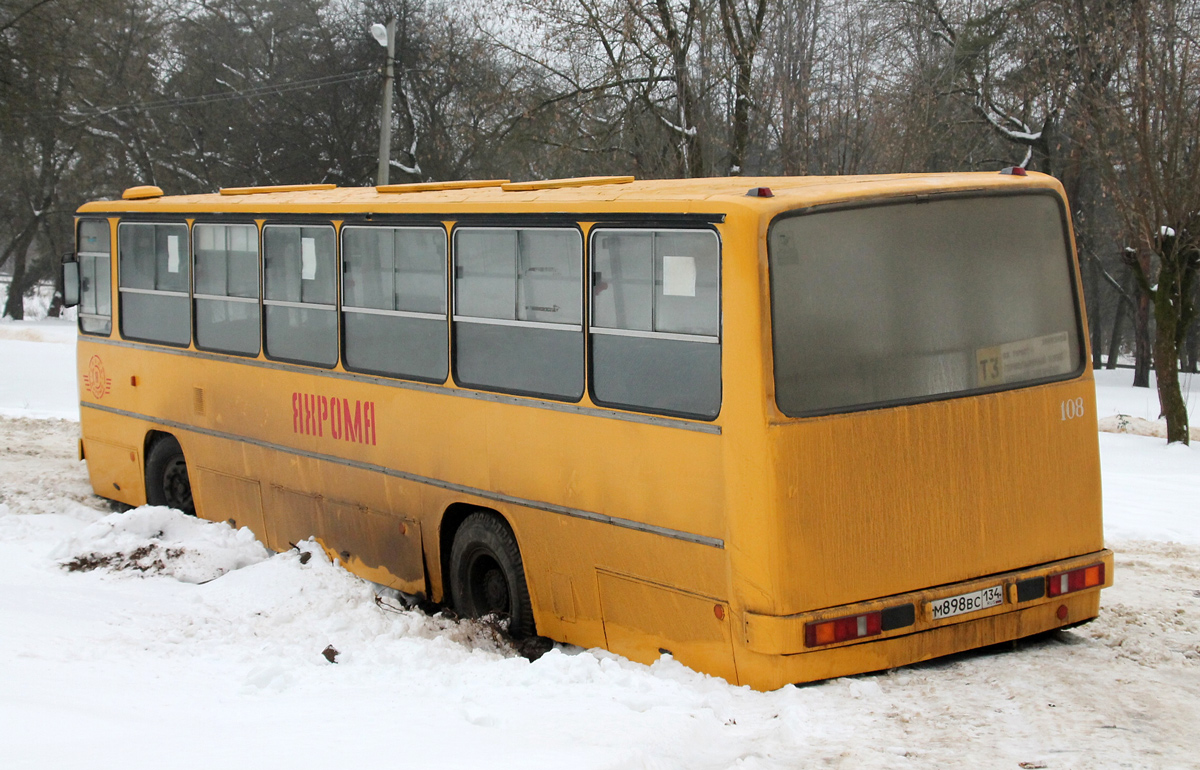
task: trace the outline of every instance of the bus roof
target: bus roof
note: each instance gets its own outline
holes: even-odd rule
[[[77,213],[348,213],[484,213],[517,210],[529,213],[608,211],[711,213],[737,209],[769,215],[781,211],[843,201],[945,192],[994,191],[1017,188],[1062,189],[1056,178],[1034,172],[1021,176],[989,172],[852,176],[735,177],[635,181],[630,177],[605,177],[513,183],[503,179],[374,187],[336,187],[325,184],[229,188],[217,193],[165,196],[155,187],[130,188],[126,199],[88,202]],[[771,197],[748,194],[760,188],[769,188]]]

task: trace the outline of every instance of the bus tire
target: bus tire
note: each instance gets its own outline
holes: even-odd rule
[[[146,490],[147,504],[175,508],[189,515],[195,515],[195,507],[184,454],[177,440],[173,436],[167,435],[154,442],[149,450],[146,466]]]
[[[481,511],[468,515],[455,535],[450,556],[450,591],[455,610],[462,616],[476,618],[493,614],[509,618],[508,633],[514,638],[519,639],[535,635],[535,628],[530,597],[518,545],[508,525],[497,515]]]

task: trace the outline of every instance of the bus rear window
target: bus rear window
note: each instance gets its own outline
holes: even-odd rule
[[[961,393],[997,390],[1069,376],[1082,366],[1079,327],[1068,242],[1059,199],[1042,193],[886,204],[780,217],[772,225],[768,241],[771,282],[776,403],[789,417],[822,414],[937,399]]]

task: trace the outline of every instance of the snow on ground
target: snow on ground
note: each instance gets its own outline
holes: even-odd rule
[[[759,694],[688,670],[667,657],[647,667],[604,651],[557,647],[533,663],[515,654],[487,625],[408,611],[342,570],[309,545],[272,555],[242,532],[156,507],[117,514],[90,492],[85,466],[76,459],[77,423],[45,416],[75,415],[74,345],[60,323],[0,324],[0,359],[11,363],[0,377],[0,411],[0,439],[0,768],[86,766],[98,768],[326,767],[366,763],[391,767],[684,768],[1200,767],[1200,451],[1141,436],[1101,434],[1107,537],[1116,554],[1116,585],[1104,592],[1101,618],[1079,629],[882,673]],[[1100,413],[1156,418],[1153,395],[1127,388],[1131,372],[1102,373],[1097,389]]]
[[[1151,371],[1149,388],[1131,388],[1133,371],[1125,370],[1095,370],[1098,415],[1100,419],[1100,429],[1106,432],[1150,436],[1166,438],[1166,420],[1159,419],[1160,409],[1156,386],[1156,376]],[[1180,383],[1183,397],[1188,409],[1191,440],[1200,443],[1200,392],[1200,376],[1192,374],[1180,374]]]
[[[0,394],[0,416],[54,417],[77,420],[79,415],[75,354],[76,325],[74,321],[50,319],[34,322],[15,322],[6,319],[0,321]]]
[[[1149,388],[1132,388],[1133,372],[1130,368],[1111,370],[1097,370],[1093,372],[1096,382],[1098,416],[1102,419],[1109,416],[1124,415],[1157,421],[1160,413],[1155,374],[1151,371]],[[1180,374],[1181,391],[1188,408],[1191,425],[1200,422],[1200,375]]]

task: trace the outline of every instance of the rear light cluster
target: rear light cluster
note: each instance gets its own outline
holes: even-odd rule
[[[819,646],[876,635],[882,632],[881,624],[882,618],[881,611],[806,624],[806,645],[810,647]]]
[[[915,621],[915,605],[909,603],[871,612],[807,623],[805,627],[805,643],[807,647],[818,647],[880,635],[884,632],[913,625]],[[1030,601],[1047,596],[1054,597],[1103,585],[1105,581],[1105,565],[1101,563],[1047,576],[1026,579],[1016,582],[1018,602]],[[1065,612],[1065,605],[1060,609]]]
[[[807,623],[805,628],[806,646],[811,647],[821,646],[878,635],[885,631],[912,625],[915,621],[915,608],[913,604],[905,604],[878,611],[851,616]]]
[[[1103,585],[1105,581],[1105,564],[1097,564],[1067,572],[1048,576],[1047,581],[1047,592],[1049,596],[1060,596],[1065,594]]]

